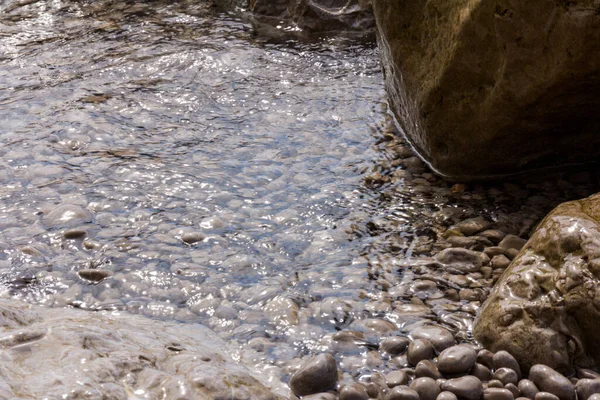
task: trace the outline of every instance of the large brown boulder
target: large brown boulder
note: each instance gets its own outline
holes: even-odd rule
[[[386,86],[392,108],[401,127],[418,153],[440,173],[451,177],[463,179],[502,175],[564,163],[578,163],[593,159],[600,151],[600,6],[596,0],[568,1],[547,0],[525,1],[498,0],[373,0]]]
[[[505,350],[513,354],[526,370],[534,364],[545,364],[563,372],[570,372],[574,366],[589,367],[600,366],[600,341],[598,337],[600,324],[600,193],[584,199],[561,204],[542,221],[531,238],[501,277],[481,309],[474,325],[474,337],[492,351]]]

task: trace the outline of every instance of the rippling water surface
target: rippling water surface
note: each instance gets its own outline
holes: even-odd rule
[[[230,341],[232,354],[245,362],[271,369],[274,381],[285,374],[285,362],[299,356],[328,349],[327,337],[337,330],[355,327],[355,320],[377,316],[401,325],[410,322],[398,309],[398,302],[412,305],[402,310],[458,329],[468,327],[473,315],[442,304],[432,287],[388,294],[388,288],[414,278],[409,272],[398,274],[408,259],[433,253],[440,229],[468,216],[484,215],[515,234],[527,232],[553,202],[569,197],[545,195],[530,200],[532,194],[555,190],[555,183],[526,187],[479,188],[471,193],[435,178],[391,133],[375,44],[328,38],[307,42],[283,36],[274,41],[231,14],[219,14],[202,2],[163,3],[87,2],[48,0],[6,4],[0,22],[0,279],[3,293],[29,302],[94,310],[126,310],[155,318],[205,324]],[[341,368],[355,372],[365,365],[348,363]],[[586,191],[571,184],[568,189],[582,196]],[[437,281],[444,290],[455,286]]]

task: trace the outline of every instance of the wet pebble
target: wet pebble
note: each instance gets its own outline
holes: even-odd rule
[[[483,387],[481,381],[477,378],[473,376],[465,376],[458,378],[450,379],[443,383],[442,382],[441,389],[443,391],[449,391],[455,394],[459,398],[467,400],[479,400],[482,395],[483,391]]]
[[[492,379],[493,375],[489,368],[479,363],[475,363],[470,373],[474,376],[481,380],[483,382],[490,381],[488,380]]]
[[[415,391],[411,389],[406,386],[397,386],[388,392],[384,400],[419,400],[419,394]]]
[[[203,241],[206,237],[206,235],[201,232],[187,232],[182,234],[181,239],[184,243],[188,244],[192,244]]]
[[[590,400],[600,400],[600,394],[597,393],[592,395],[587,399]]]
[[[323,392],[325,393],[319,393],[306,396],[302,396],[302,400],[336,400],[339,398],[335,394],[327,392]]]
[[[504,384],[499,380],[497,379],[493,379],[488,382],[487,387],[492,388],[504,388]]]
[[[522,378],[521,377],[521,370],[519,365],[516,359],[509,353],[506,351],[502,350],[497,352],[493,355],[493,365],[496,370],[503,368],[508,368],[513,370],[517,375],[518,379]]]
[[[515,235],[510,234],[505,236],[498,246],[506,250],[513,249],[520,251],[526,243],[527,241]]]
[[[482,266],[482,260],[478,252],[477,252],[462,248],[449,248],[443,250],[435,256],[438,261],[443,264],[450,265],[457,270],[463,273],[477,272]]]
[[[422,377],[414,380],[411,383],[409,387],[418,393],[420,400],[435,400],[440,392],[440,389],[437,383],[434,379],[426,377]]]
[[[577,382],[575,386],[578,400],[587,400],[592,395],[600,392],[600,378],[595,379],[581,379]]]
[[[57,207],[51,211],[42,218],[42,223],[48,228],[64,228],[71,227],[87,223],[92,222],[93,218],[92,214],[87,210],[79,206],[71,204],[64,204]]]
[[[520,391],[516,385],[512,383],[509,383],[505,385],[505,389],[509,390],[510,392],[514,394],[512,395],[516,398],[521,396],[521,392]]]
[[[547,392],[538,392],[535,396],[534,400],[559,400],[561,399],[557,396],[551,393]]]
[[[330,354],[321,354],[310,358],[303,363],[300,368],[290,379],[290,387],[294,394],[301,396],[323,392],[335,388],[338,377],[338,371],[335,359]]]
[[[517,374],[513,369],[503,367],[496,370],[493,375],[493,378],[499,380],[505,385],[509,383],[516,384],[519,382]]]
[[[408,348],[407,357],[408,362],[413,366],[417,365],[419,361],[428,359],[432,359],[434,355],[434,350],[433,346],[429,340],[425,339],[417,339],[410,343]]]
[[[347,385],[343,386],[339,392],[339,400],[368,400],[369,396],[364,386],[360,384],[356,383],[352,383]]]
[[[477,354],[471,346],[467,345],[458,345],[447,348],[438,355],[438,370],[443,374],[454,375],[468,372],[474,365],[476,361]]]
[[[458,400],[457,396],[453,393],[448,391],[443,391],[439,393],[436,399],[437,400]]]
[[[488,388],[483,391],[483,400],[514,400],[514,396],[512,392],[507,389],[501,388]]]
[[[456,230],[462,233],[467,236],[473,235],[481,231],[483,231],[490,227],[490,223],[482,217],[476,217],[474,218],[470,218],[462,221],[455,225],[450,228],[452,230]]]
[[[422,360],[417,363],[415,369],[415,373],[416,377],[429,377],[434,379],[438,379],[442,377],[442,375],[438,369],[435,363],[429,360]]]
[[[379,348],[384,352],[391,355],[397,355],[403,353],[407,348],[410,342],[408,338],[397,336],[387,337],[382,340]]]
[[[385,375],[385,382],[389,388],[393,388],[397,386],[404,385],[408,383],[409,379],[405,371],[399,370],[395,370],[390,372]]]
[[[501,255],[496,255],[491,259],[490,264],[494,269],[506,269],[509,265],[511,261],[503,254],[499,254]]]
[[[110,271],[98,269],[86,269],[78,271],[78,275],[83,279],[93,282],[99,282],[112,275],[112,272]]]
[[[528,398],[530,399],[534,399],[535,395],[540,391],[537,387],[531,380],[527,379],[521,379],[518,384],[518,388],[523,396]]]
[[[537,364],[530,368],[529,378],[541,391],[550,393],[556,396],[562,400],[575,400],[576,396],[575,390],[571,382],[564,376],[548,366],[540,364]],[[541,392],[535,395],[535,399],[537,399]]]
[[[440,326],[434,325],[425,325],[416,328],[410,331],[410,337],[414,339],[427,339],[433,346],[436,352],[440,352],[449,347],[455,344],[455,340],[451,332],[446,329]]]
[[[494,360],[493,362],[494,353],[486,349],[483,349],[478,352],[477,357],[477,362],[489,368],[489,369],[493,369],[494,367]]]

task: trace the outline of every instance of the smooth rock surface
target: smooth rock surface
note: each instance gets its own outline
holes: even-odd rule
[[[571,372],[574,366],[591,367],[600,363],[600,346],[596,334],[599,328],[600,312],[597,306],[600,293],[600,193],[581,200],[564,203],[555,208],[540,224],[531,238],[502,276],[483,305],[474,325],[474,337],[492,351],[506,350],[517,358],[518,362],[526,368],[538,363],[550,366],[561,372]]]
[[[600,379],[580,379],[575,386],[578,400],[588,400],[588,398],[594,394],[600,393]]]
[[[562,400],[576,400],[576,393],[572,383],[564,376],[546,365],[537,364],[530,369],[529,378],[541,391],[550,393],[558,397]],[[539,392],[536,397],[539,395]]]
[[[425,325],[411,330],[410,334],[411,338],[416,339],[425,339],[429,340],[434,347],[435,351],[440,352],[449,347],[455,344],[455,341],[452,333],[445,328],[435,325]]]
[[[303,396],[323,392],[335,388],[338,377],[338,373],[337,364],[334,358],[329,354],[321,354],[309,358],[302,364],[300,368],[290,379],[290,387],[295,395]]]
[[[456,345],[442,351],[438,357],[438,368],[441,373],[450,375],[464,373],[468,372],[475,365],[477,354],[471,346],[465,345]]]
[[[0,340],[3,349],[1,371],[4,393],[19,398],[46,398],[127,399],[134,391],[138,397],[152,398],[243,399],[248,398],[270,400],[281,399],[255,378],[242,366],[235,363],[217,350],[225,347],[224,342],[208,329],[198,324],[181,324],[161,322],[126,313],[91,312],[69,309],[49,309],[27,305],[13,300],[1,299],[0,304],[0,325],[2,329]]]
[[[600,21],[597,15],[597,4],[592,0],[568,2],[548,0],[524,2],[421,0],[398,2],[374,0],[373,7],[377,22],[381,54],[386,86],[392,108],[402,129],[420,155],[441,174],[460,179],[500,175],[564,163],[593,160],[598,153],[600,138],[596,133],[600,126],[600,79],[596,73],[600,68]]]
[[[458,378],[450,379],[440,385],[441,391],[448,391],[454,393],[459,399],[472,400],[479,400],[483,392],[483,387],[481,381],[477,378],[473,376],[466,376]]]

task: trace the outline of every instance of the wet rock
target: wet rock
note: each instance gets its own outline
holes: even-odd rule
[[[430,341],[434,348],[436,352],[440,352],[449,347],[455,344],[455,340],[451,332],[446,329],[440,326],[434,325],[425,325],[416,328],[410,331],[410,337],[414,339],[426,339]]]
[[[559,397],[551,393],[547,392],[538,392],[535,396],[534,400],[559,400]]]
[[[514,400],[514,396],[512,392],[506,389],[502,388],[488,388],[483,391],[483,400]]]
[[[436,399],[440,392],[440,389],[437,383],[434,379],[426,377],[422,377],[414,380],[411,383],[409,387],[418,393],[420,400],[436,400]]]
[[[378,334],[384,334],[392,332],[398,329],[396,325],[389,321],[383,319],[377,318],[371,318],[360,321],[359,325],[363,327],[368,331]]]
[[[405,371],[401,370],[395,370],[390,372],[385,375],[385,381],[388,387],[391,388],[402,385],[406,385],[408,383],[409,379]]]
[[[391,355],[397,355],[403,353],[407,348],[410,342],[408,338],[397,336],[392,337],[388,337],[383,339],[380,344],[380,350]]]
[[[438,357],[438,369],[443,374],[451,375],[465,373],[469,371],[475,365],[477,354],[471,346],[465,345],[457,345],[448,348],[441,352]]]
[[[310,358],[302,364],[300,368],[290,379],[290,387],[294,394],[301,396],[323,392],[335,388],[338,377],[338,371],[335,359],[330,354],[321,354]]]
[[[481,364],[477,363],[476,363],[470,373],[472,375],[476,377],[482,381],[483,382],[489,381],[492,377],[493,375],[489,368]]]
[[[550,393],[556,396],[562,400],[575,400],[576,396],[575,390],[571,382],[564,376],[546,365],[537,364],[530,369],[529,378],[541,391]],[[539,392],[536,396],[536,400],[538,398]]]
[[[408,362],[412,365],[417,365],[419,361],[423,360],[432,359],[434,355],[434,349],[431,343],[426,339],[417,339],[410,343],[408,348],[407,357]]]
[[[364,386],[357,383],[353,383],[348,385],[344,385],[339,392],[339,400],[368,400],[369,396]]]
[[[600,378],[600,373],[597,372],[589,369],[583,368],[577,368],[577,377],[580,379],[593,379]]]
[[[391,2],[383,0],[373,0],[373,8],[377,22],[385,81],[391,107],[402,129],[415,149],[433,168],[442,174],[458,179],[502,175],[540,167],[595,159],[598,154],[600,137],[589,138],[587,133],[597,131],[599,120],[600,96],[595,74],[600,68],[600,24],[594,11],[585,1],[567,3],[548,1],[540,8],[540,4],[526,3],[500,5],[495,1],[465,2],[429,1]],[[594,87],[591,91],[577,88]]]
[[[498,244],[499,247],[505,250],[515,249],[515,250],[519,251],[523,248],[527,241],[515,235],[510,234],[505,236],[503,240]]]
[[[586,367],[600,363],[600,349],[597,345],[596,333],[600,319],[600,311],[595,305],[600,294],[597,265],[600,255],[600,194],[585,199],[564,203],[553,210],[541,223],[525,247],[504,273],[483,305],[474,326],[474,337],[492,351],[505,350],[514,355],[522,366],[528,368],[535,363],[544,364],[563,372],[572,372],[574,366]]]
[[[453,393],[448,391],[443,391],[437,396],[436,400],[458,400],[457,396]]]
[[[487,387],[494,388],[504,388],[504,384],[499,380],[495,379],[493,379],[488,382]]]
[[[592,395],[600,392],[600,378],[595,379],[581,379],[577,382],[575,386],[578,400],[587,400]]]
[[[502,269],[506,269],[509,265],[511,261],[503,254],[499,254],[501,255],[496,255],[491,259],[490,264],[494,269],[498,268]]]
[[[68,228],[77,226],[94,221],[93,220],[93,215],[87,210],[79,206],[71,204],[64,204],[57,207],[42,217],[42,223],[48,228]]]
[[[415,373],[416,377],[429,377],[434,379],[438,379],[442,377],[442,375],[438,369],[435,363],[429,360],[422,360],[415,366]]]
[[[78,271],[78,275],[83,279],[93,282],[99,282],[103,280],[112,275],[112,271],[97,269],[86,269]]]
[[[405,386],[397,386],[388,392],[384,400],[419,400],[419,394],[415,391]]]
[[[206,235],[204,233],[200,232],[186,232],[181,235],[181,239],[184,243],[189,244],[194,244],[198,242],[200,242],[206,239]]]
[[[480,380],[473,376],[466,376],[458,378],[451,379],[441,384],[441,391],[449,391],[455,394],[459,399],[472,400],[479,400],[483,392],[483,388],[482,384]]]
[[[441,251],[436,257],[437,261],[443,264],[450,265],[454,268],[464,273],[477,272],[482,266],[482,262],[479,253],[471,250],[460,248],[449,248]]]
[[[600,394],[597,393],[592,395],[587,399],[590,400],[600,400]]]
[[[537,387],[531,380],[527,379],[522,379],[518,384],[518,388],[523,396],[533,400],[535,396],[539,391]]]
[[[481,364],[491,369],[495,368],[493,359],[494,355],[495,354],[486,349],[483,349],[478,352],[476,361]]]
[[[488,228],[491,224],[486,220],[482,217],[477,217],[475,218],[470,218],[463,221],[455,225],[450,228],[452,230],[456,230],[462,233],[467,236],[471,236],[475,234]]]
[[[321,393],[305,396],[302,397],[302,400],[336,400],[339,398],[336,394],[328,392],[323,392],[325,393]]]
[[[521,396],[521,392],[520,391],[516,385],[512,383],[507,383],[504,388],[510,391],[514,394],[512,395],[516,398]]]
[[[216,334],[199,324],[184,325],[153,320],[123,312],[89,312],[71,309],[36,307],[4,298],[0,303],[0,314],[2,318],[3,376],[21,398],[125,398],[125,393],[142,392],[150,398],[179,398],[179,388],[184,388],[190,398],[230,398],[233,387],[238,398],[270,400],[280,399],[239,364],[235,363],[218,350],[227,346]],[[130,380],[124,381],[126,375]]]
[[[508,368],[514,371],[517,375],[518,379],[522,378],[521,377],[521,370],[519,365],[517,361],[511,354],[506,351],[501,350],[497,352],[493,355],[493,364],[495,369]]]
[[[504,367],[496,370],[493,375],[493,378],[499,380],[505,385],[509,383],[516,384],[518,383],[518,377],[515,371],[509,368],[504,368]]]

